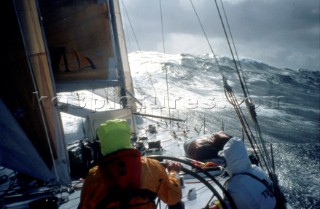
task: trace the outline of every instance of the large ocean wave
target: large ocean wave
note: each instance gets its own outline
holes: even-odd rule
[[[305,69],[286,69],[274,67],[264,63],[249,59],[241,59],[240,62],[250,95],[255,104],[259,122],[265,139],[273,144],[277,169],[280,183],[291,205],[295,208],[320,208],[320,191],[319,165],[320,157],[319,131],[320,123],[320,95],[319,91],[320,83],[320,71],[312,71]],[[232,135],[241,136],[242,131],[232,106],[227,102],[222,85],[222,75],[224,75],[240,101],[244,99],[233,61],[227,57],[218,57],[216,62],[211,55],[194,55],[188,54],[170,55],[153,52],[136,52],[129,55],[130,63],[135,89],[135,95],[142,101],[143,105],[139,110],[147,113],[168,115],[169,107],[171,116],[187,119],[187,123],[190,129],[210,133],[221,130],[223,123],[223,128]]]

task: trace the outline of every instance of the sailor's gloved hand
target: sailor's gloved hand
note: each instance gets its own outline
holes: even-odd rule
[[[168,169],[169,173],[174,172],[178,173],[180,172],[182,168],[182,164],[181,163],[172,161],[171,163],[167,161],[166,162],[166,168]]]
[[[206,208],[200,208],[203,209],[222,209],[221,203],[219,201],[215,201],[215,203],[213,205],[205,207]]]

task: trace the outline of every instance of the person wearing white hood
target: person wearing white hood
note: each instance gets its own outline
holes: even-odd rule
[[[226,162],[226,170],[230,177],[226,182],[224,186],[227,191],[231,196],[237,208],[238,209],[274,209],[276,206],[276,200],[273,191],[268,190],[272,187],[272,182],[264,171],[259,167],[251,164],[250,160],[248,156],[247,150],[243,142],[239,139],[233,137],[225,144],[223,150],[219,151],[219,156],[224,157]],[[210,209],[215,209],[222,208],[220,203],[216,201],[215,205],[211,206]],[[231,208],[230,203],[226,199],[227,208]],[[259,180],[266,181],[269,186],[269,188],[263,183]],[[258,179],[254,178],[257,177]]]

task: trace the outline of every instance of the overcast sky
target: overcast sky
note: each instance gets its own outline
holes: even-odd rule
[[[264,62],[271,65],[282,68],[286,67],[294,69],[305,68],[312,70],[320,70],[320,25],[319,20],[320,0],[223,0],[224,6],[237,50],[240,58],[249,58]],[[141,50],[144,51],[155,51],[164,52],[163,42],[165,44],[165,53],[183,53],[200,54],[211,53],[211,51],[189,0],[161,0],[163,27],[163,38],[162,31],[160,9],[160,0],[119,0],[122,11],[122,18],[124,22],[125,34],[127,41],[127,48],[129,52],[138,51],[137,43],[132,32],[132,27]],[[192,0],[204,28],[206,32],[215,54],[219,56],[230,56],[230,53],[217,11],[214,0]],[[132,25],[129,24],[128,17]],[[216,1],[220,4],[220,0]]]

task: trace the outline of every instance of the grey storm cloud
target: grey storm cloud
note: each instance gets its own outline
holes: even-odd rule
[[[320,70],[320,29],[319,16],[320,4],[318,0],[224,0],[223,2],[233,37],[240,57],[246,57],[261,61],[278,67],[301,68],[306,68],[312,70]],[[137,41],[142,51],[159,51],[169,53],[192,53],[196,54],[211,53],[191,4],[189,0],[123,0],[120,2],[123,12],[122,18],[125,23],[125,27],[128,49],[130,51],[137,51]],[[211,44],[215,54],[220,55],[228,55],[228,48],[214,0],[192,0],[193,4],[196,9],[198,16]],[[134,37],[131,28],[132,26],[136,39]],[[217,0],[219,6],[221,1]],[[130,27],[128,19],[131,23]]]

